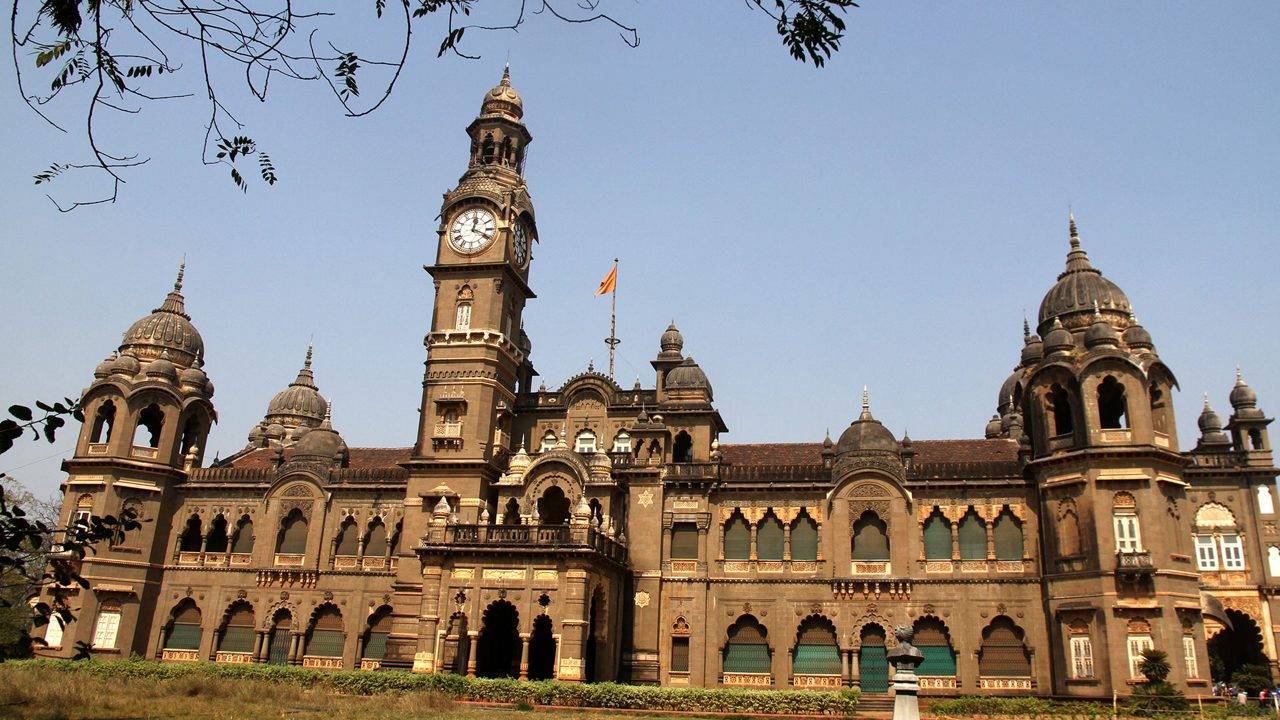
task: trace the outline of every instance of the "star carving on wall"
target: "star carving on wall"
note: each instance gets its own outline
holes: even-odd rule
[[[645,489],[638,494],[637,499],[638,504],[646,508],[650,507],[653,503],[653,492],[649,489]]]

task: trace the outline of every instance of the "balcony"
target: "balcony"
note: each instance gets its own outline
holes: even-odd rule
[[[433,438],[458,438],[462,437],[462,421],[455,422],[439,422],[435,423],[433,434]]]
[[[1150,574],[1156,570],[1150,552],[1146,550],[1125,550],[1116,552],[1116,564],[1117,572],[1129,575]]]
[[[626,546],[593,528],[564,525],[489,525],[455,524],[431,529],[418,545],[419,550],[459,549],[478,550],[499,550],[508,554],[517,550],[591,550],[621,565],[627,562]]]

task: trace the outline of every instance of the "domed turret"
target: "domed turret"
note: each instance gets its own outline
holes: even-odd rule
[[[178,379],[177,367],[165,356],[156,359],[146,365],[143,373],[148,381],[157,379],[166,381],[176,383]]]
[[[698,390],[705,391],[708,401],[712,396],[712,388],[705,373],[690,356],[668,373],[665,382],[665,389],[669,392],[676,392],[684,390]]]
[[[1046,354],[1052,354],[1058,352],[1070,352],[1074,347],[1074,342],[1071,333],[1064,328],[1060,320],[1055,317],[1049,330],[1044,337],[1044,347]]]
[[[984,434],[985,438],[990,439],[998,438],[1004,430],[1004,427],[999,414],[993,414],[991,420],[987,423]]]
[[[190,367],[203,357],[203,340],[185,312],[184,298],[181,292],[185,263],[182,264],[173,291],[169,293],[163,304],[149,315],[135,322],[125,333],[119,350],[144,361],[158,359],[167,352],[170,361],[183,368]]]
[[[684,343],[683,337],[673,320],[661,337],[660,342],[661,351],[658,357],[659,360],[678,360],[682,359],[682,350]]]
[[[180,380],[182,386],[198,392],[204,391],[208,380],[206,373],[199,367],[193,366],[182,371],[179,376]]]
[[[314,376],[311,369],[313,350],[309,344],[303,367],[299,372],[295,380],[285,389],[276,394],[270,402],[264,421],[268,423],[279,422],[288,427],[303,425],[317,427],[325,417],[327,403],[321,395],[314,381]]]
[[[891,432],[872,416],[869,407],[869,394],[864,386],[861,415],[841,435],[836,445],[836,451],[838,455],[861,452],[898,452],[898,442]]]
[[[1218,415],[1211,409],[1207,392],[1204,397],[1204,406],[1198,420],[1198,425],[1201,432],[1201,437],[1197,447],[1209,445],[1225,445],[1231,442],[1222,429],[1222,424]]]
[[[1038,363],[1043,356],[1044,350],[1044,346],[1040,337],[1030,332],[1029,324],[1027,319],[1024,315],[1024,346],[1021,352],[1021,364],[1024,368]]]
[[[1139,324],[1135,315],[1131,312],[1129,320],[1129,327],[1124,330],[1123,337],[1124,342],[1132,349],[1154,350],[1153,342],[1149,333],[1144,327]]]
[[[499,84],[488,91],[485,95],[482,105],[481,116],[496,114],[505,115],[519,121],[523,115],[523,104],[521,96],[511,85],[509,73],[509,65],[504,70],[502,79]]]
[[[118,356],[117,353],[112,353],[100,363],[95,369],[94,374],[95,378],[103,378],[108,377],[111,373]]]
[[[293,460],[316,460],[329,461],[339,457],[345,460],[348,450],[347,445],[340,435],[333,427],[331,423],[331,409],[327,407],[324,418],[319,427],[310,431],[297,442],[293,450]]]
[[[1093,320],[1085,334],[1085,346],[1091,349],[1098,347],[1118,347],[1120,340],[1120,335],[1102,315],[1096,304],[1094,310]]]
[[[137,358],[130,354],[121,352],[111,367],[111,374],[133,378],[140,370],[140,363]]]
[[[1230,394],[1229,399],[1237,417],[1261,417],[1262,413],[1257,408],[1257,394],[1243,379],[1241,370],[1237,366],[1237,381]]]
[[[1059,319],[1070,329],[1082,328],[1090,322],[1090,314],[1096,304],[1106,315],[1115,315],[1117,321],[1121,321],[1131,310],[1130,302],[1122,290],[1093,267],[1081,245],[1074,218],[1070,216],[1069,227],[1071,249],[1067,257],[1066,269],[1058,277],[1058,281],[1045,295],[1040,306],[1038,316],[1039,330],[1043,336],[1051,320]]]

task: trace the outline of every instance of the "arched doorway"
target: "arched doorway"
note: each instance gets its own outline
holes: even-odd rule
[[[445,639],[441,666],[444,671],[466,676],[468,659],[470,652],[470,639],[468,633],[468,620],[465,613],[457,612],[450,617]]]
[[[592,595],[589,608],[587,634],[584,652],[584,682],[595,682],[597,678],[596,664],[599,646],[597,637],[601,629],[602,606],[604,599],[602,590],[598,585]]]
[[[537,504],[539,523],[543,525],[563,525],[568,522],[570,513],[570,503],[563,490],[557,486],[552,485],[546,489]]]
[[[533,621],[533,629],[529,645],[528,676],[529,680],[544,680],[553,679],[556,648],[556,641],[553,635],[553,628],[551,618],[546,615],[540,615]]]
[[[519,664],[522,645],[518,632],[518,613],[515,607],[506,601],[499,600],[492,603],[484,612],[476,653],[476,674],[480,677],[518,677]]]
[[[1214,681],[1229,681],[1234,672],[1247,665],[1269,666],[1265,655],[1261,631],[1255,620],[1245,613],[1232,609],[1227,609],[1226,614],[1231,623],[1230,629],[1225,627],[1214,635],[1207,643],[1212,677]]]
[[[883,627],[875,623],[871,623],[864,626],[860,634],[859,673],[862,693],[888,693],[889,679],[887,652],[885,645],[886,635]]]
[[[292,617],[288,610],[281,609],[275,614],[269,636],[266,662],[270,664],[286,665],[289,661],[289,654],[291,639],[290,632]]]
[[[812,616],[803,621],[798,629],[792,660],[792,675],[829,676],[841,677],[842,665],[833,624],[826,617]]]

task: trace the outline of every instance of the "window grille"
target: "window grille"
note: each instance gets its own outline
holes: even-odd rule
[[[757,557],[761,560],[781,561],[784,557],[784,530],[781,521],[771,514],[762,520],[757,531]]]
[[[818,535],[816,522],[806,513],[801,513],[792,526],[791,535],[791,559],[795,561],[817,561],[817,551]]]
[[[671,542],[671,558],[678,560],[695,560],[699,559],[698,544],[698,534],[696,524],[687,522],[673,523]]]
[[[748,616],[730,629],[728,642],[726,646],[723,664],[725,673],[771,673],[771,666],[769,652],[762,627]]]
[[[676,637],[671,639],[671,658],[670,669],[674,672],[689,672],[690,639],[687,637]]]
[[[926,559],[931,560],[941,560],[948,561],[952,560],[952,538],[950,524],[940,513],[936,512],[927,519],[924,528],[924,539]]]

